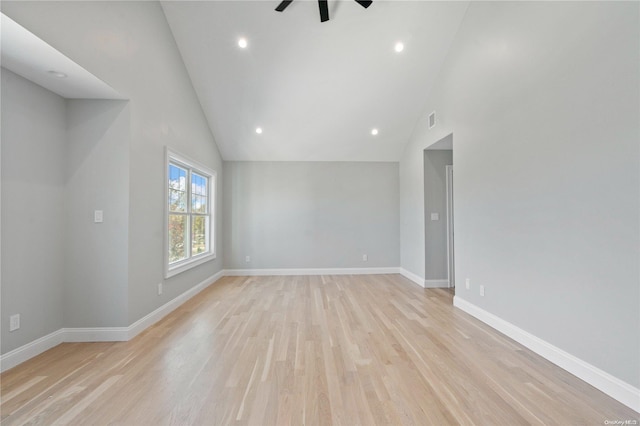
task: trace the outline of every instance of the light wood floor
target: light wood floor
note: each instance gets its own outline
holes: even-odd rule
[[[363,425],[386,424],[445,425],[454,424],[503,425],[535,424],[602,425],[605,420],[637,420],[639,415],[452,306],[452,293],[446,290],[423,290],[398,275],[367,276],[261,277],[225,277],[130,342],[63,344],[1,375],[1,424],[45,424],[196,425],[241,424],[257,425],[318,424]]]

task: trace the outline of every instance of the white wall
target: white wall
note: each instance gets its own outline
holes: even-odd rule
[[[222,161],[159,3],[155,2],[17,2],[3,1],[2,8],[4,13],[98,77],[129,99],[130,122],[128,252],[128,324],[132,323],[222,269],[221,252],[216,259],[165,281],[163,277],[164,241],[164,147],[168,146],[220,173],[222,169]],[[218,219],[217,247],[221,248],[221,191],[218,191]],[[165,283],[163,296],[157,296],[157,285],[160,281]],[[99,48],[89,48],[85,41],[96,42]]]
[[[454,136],[456,248],[456,278],[471,278],[471,291],[458,286],[456,295],[636,387],[640,386],[640,269],[640,209],[639,50],[639,4],[618,2],[553,3],[547,2],[473,2],[469,8],[433,91],[428,97],[425,112],[438,111],[439,125],[429,132],[424,121],[418,124],[401,162],[402,267],[418,274],[424,271],[422,150],[451,132]],[[486,285],[486,297],[478,296],[479,284]]]
[[[1,313],[2,317],[1,338],[2,354],[61,328],[63,323],[64,250],[59,246],[63,240],[65,222],[64,213],[65,147],[66,141],[65,102],[63,98],[3,68],[0,72],[2,97],[1,132],[1,194],[2,260]],[[21,314],[21,328],[9,333],[9,315]]]
[[[354,268],[397,267],[399,263],[399,186],[398,163],[336,162],[224,162],[225,267],[231,269],[287,268]],[[362,261],[362,254],[368,254],[368,261]],[[249,264],[245,260],[245,256],[251,256]]]

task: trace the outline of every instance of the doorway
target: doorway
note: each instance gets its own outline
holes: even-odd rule
[[[453,222],[453,168],[453,135],[449,134],[424,150],[424,199],[425,287],[454,288],[455,284],[453,269],[453,238],[452,234]]]
[[[453,165],[446,165],[446,218],[447,240],[447,264],[449,288],[455,288],[454,248],[454,242],[453,197]]]

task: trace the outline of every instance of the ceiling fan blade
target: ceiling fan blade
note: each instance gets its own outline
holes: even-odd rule
[[[327,0],[318,0],[319,8],[320,12],[321,22],[324,22],[329,20],[328,4]]]
[[[367,8],[371,5],[373,1],[371,0],[355,0],[356,2],[362,6],[362,7]]]
[[[284,11],[289,4],[292,3],[293,0],[283,0],[277,7],[275,10],[280,12]]]

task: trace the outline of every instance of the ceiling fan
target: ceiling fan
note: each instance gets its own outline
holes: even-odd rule
[[[321,22],[329,21],[328,0],[318,0],[319,9],[320,13],[320,18]],[[285,10],[293,0],[283,0],[277,7],[275,10],[281,12]],[[372,4],[372,0],[354,0],[364,8],[368,8]]]

